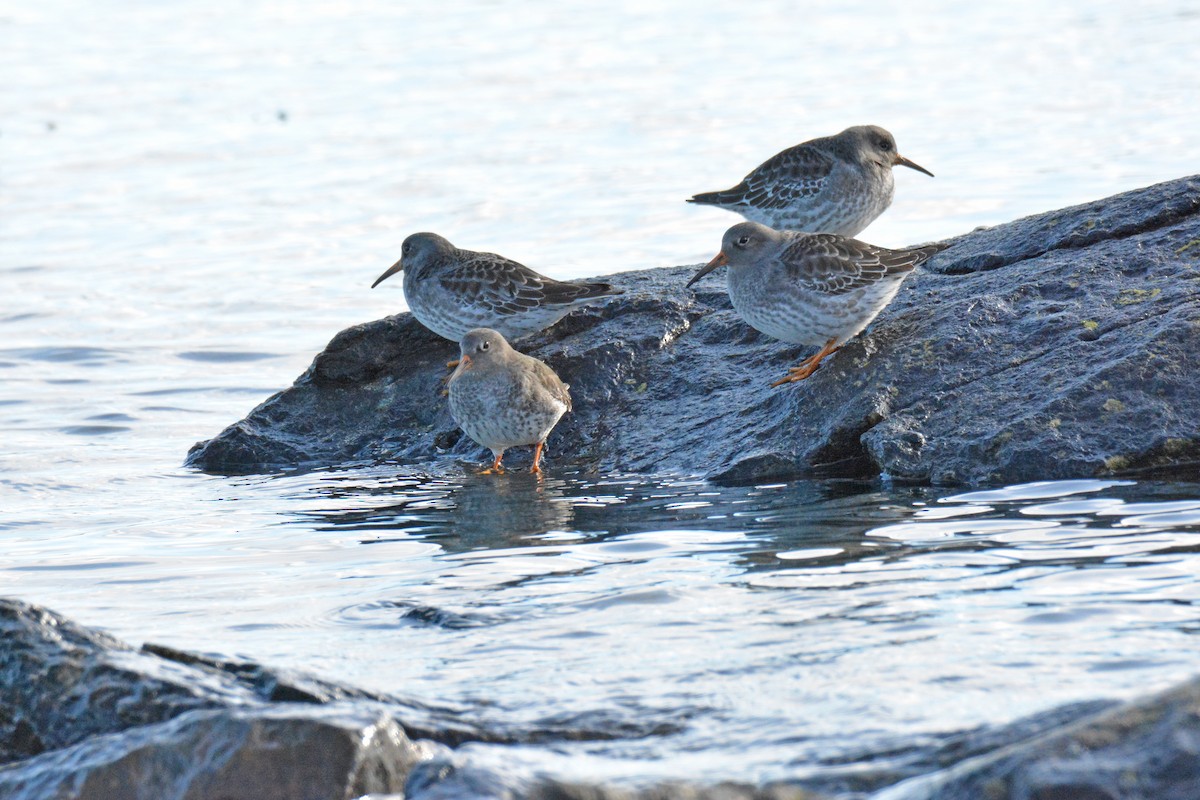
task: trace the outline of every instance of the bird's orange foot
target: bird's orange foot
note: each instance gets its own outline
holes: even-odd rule
[[[790,383],[798,382],[811,376],[819,367],[823,359],[831,355],[840,348],[835,346],[836,337],[828,341],[817,353],[802,362],[798,366],[790,368],[787,376],[771,383],[771,387],[775,387]]]
[[[491,466],[482,471],[480,474],[504,474],[505,471],[501,464],[502,458],[502,454],[495,457],[494,461]]]
[[[813,374],[819,366],[819,362],[811,363],[807,361],[796,367],[789,368],[789,375],[771,383],[771,387],[777,387],[789,383],[798,382],[807,378]]]
[[[460,363],[460,359],[455,359],[447,362],[446,367],[449,369],[454,369],[458,367]]]

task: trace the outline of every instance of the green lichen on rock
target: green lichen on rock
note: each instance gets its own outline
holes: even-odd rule
[[[1166,456],[1181,456],[1186,454],[1195,447],[1196,443],[1191,440],[1180,438],[1167,438],[1163,444],[1162,451]]]
[[[1174,251],[1176,255],[1181,255],[1192,250],[1191,257],[1200,258],[1200,237],[1189,241]]]
[[[1116,455],[1105,458],[1105,468],[1110,472],[1117,472],[1129,467],[1130,463],[1129,458],[1123,455]]]
[[[1114,301],[1114,305],[1123,306],[1127,306],[1149,301],[1158,297],[1162,291],[1159,287],[1152,289],[1122,289]]]

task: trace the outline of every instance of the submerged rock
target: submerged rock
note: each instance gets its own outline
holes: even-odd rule
[[[1193,380],[1200,366],[1200,177],[1191,177],[965,234],[910,279],[871,327],[801,383],[774,389],[767,385],[808,353],[757,333],[733,314],[721,279],[707,278],[693,292],[683,287],[697,267],[661,268],[608,276],[627,293],[579,311],[516,347],[546,361],[570,385],[575,407],[549,438],[547,465],[552,469],[700,473],[717,480],[746,482],[807,476],[868,477],[883,474],[909,481],[945,484],[995,483],[1096,476],[1200,477],[1200,382]],[[483,451],[457,432],[441,392],[456,346],[426,331],[407,313],[341,331],[292,387],[266,400],[246,418],[190,451],[186,463],[209,472],[232,473],[393,461],[411,465],[442,455],[482,461]]]

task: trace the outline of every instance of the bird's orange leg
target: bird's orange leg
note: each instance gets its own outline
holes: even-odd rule
[[[817,353],[802,362],[798,366],[790,368],[787,376],[772,383],[772,388],[788,383],[797,382],[805,379],[812,375],[819,367],[822,360],[836,352],[841,347],[835,346],[836,338],[831,338]]]
[[[447,362],[446,367],[449,369],[453,369],[459,366],[461,360],[455,359]]]
[[[543,452],[544,442],[538,442],[535,447],[533,462],[530,472],[541,475],[542,471],[540,467],[540,462]]]
[[[495,456],[493,464],[488,468],[482,471],[480,474],[504,474],[505,470],[502,466],[501,462],[503,455],[503,451]]]

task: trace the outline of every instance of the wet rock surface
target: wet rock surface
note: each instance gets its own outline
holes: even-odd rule
[[[1153,798],[1157,800],[1192,800],[1200,796],[1200,678],[1157,695],[1118,707],[1028,741],[1020,742],[938,773],[897,786],[881,795],[878,800],[1051,800],[1059,798],[1074,800],[1122,800],[1126,798]]]
[[[768,384],[809,353],[756,333],[733,313],[719,275],[683,289],[696,267],[661,268],[607,276],[627,294],[574,313],[549,330],[518,342],[516,347],[548,362],[570,386],[576,409],[559,424],[547,444],[549,468],[628,472],[683,472],[736,483],[796,477],[889,477],[922,483],[975,484],[1099,476],[1200,478],[1200,435],[1193,416],[1200,403],[1200,298],[1200,177],[1191,177],[965,234],[918,272],[870,327],[803,383],[772,389]],[[187,463],[210,473],[233,473],[394,461],[409,465],[441,456],[481,462],[485,451],[460,434],[449,415],[441,384],[457,347],[427,331],[406,313],[341,331],[292,387],[266,400],[246,418],[190,451]],[[529,455],[514,450],[510,464],[525,465]]]
[[[142,655],[129,646],[109,636],[82,627],[50,611],[11,600],[0,600],[0,764],[79,743],[87,737],[160,722],[193,710],[246,705],[254,702],[254,693],[235,683],[217,680],[208,675]]]
[[[76,800],[109,800],[113,798],[253,798],[260,800],[320,800],[358,797],[364,794],[401,791],[411,768],[423,755],[394,720],[363,709],[285,705],[269,708],[258,707],[188,712],[169,721],[90,738],[71,747],[46,753],[0,771],[0,796],[7,798],[72,798]]]
[[[670,731],[634,730],[596,720],[578,728],[565,721],[522,731],[486,731],[471,723],[469,709],[435,708],[245,662],[227,661],[152,645],[137,649],[21,601],[0,599],[0,797],[13,800],[132,797],[175,798],[350,798],[365,795],[423,800],[465,797],[546,800],[815,800],[821,798],[904,800],[1103,798],[1153,797],[1168,800],[1200,797],[1200,679],[1134,703],[1087,702],[1063,707],[1000,727],[951,734],[899,752],[867,753],[795,783],[699,785],[675,781],[639,788],[568,782],[476,764],[457,745],[468,742],[531,744],[667,735]]]

